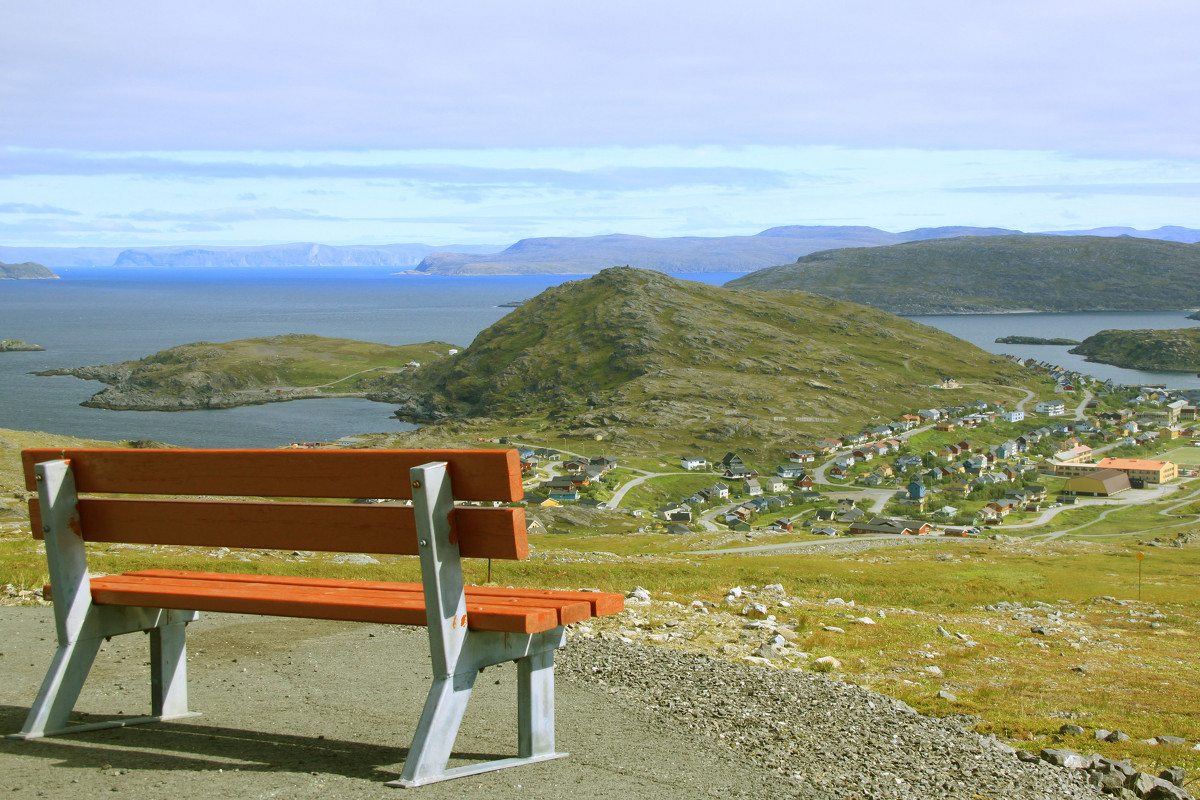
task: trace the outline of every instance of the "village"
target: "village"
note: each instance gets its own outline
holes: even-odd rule
[[[1039,528],[1039,533],[1065,509],[1089,505],[1132,505],[1160,498],[1178,487],[1177,479],[1193,474],[1200,460],[1200,427],[1193,398],[1157,387],[1122,387],[1033,362],[1023,364],[1045,375],[1048,399],[1036,400],[1032,394],[1019,402],[975,400],[961,405],[918,409],[860,431],[779,446],[775,461],[751,460],[735,450],[717,454],[681,453],[669,470],[664,455],[658,470],[620,462],[612,455],[582,455],[516,442],[526,480],[526,504],[532,508],[578,505],[626,513],[646,520],[640,531],[679,534],[732,531],[751,539],[766,535],[786,535],[789,541],[844,536],[977,536],[989,529]],[[949,377],[939,386],[951,392],[960,387]]]

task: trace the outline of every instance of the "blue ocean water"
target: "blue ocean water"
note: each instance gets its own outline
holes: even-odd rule
[[[218,410],[178,412],[114,412],[77,405],[103,386],[71,377],[36,377],[30,371],[136,359],[183,343],[299,333],[399,344],[438,340],[466,347],[478,333],[511,311],[501,303],[531,298],[546,288],[579,276],[436,277],[397,275],[389,268],[288,268],[262,269],[62,268],[58,281],[0,281],[0,338],[17,338],[46,347],[44,352],[0,353],[0,428],[40,431],[106,440],[151,439],[187,446],[232,447],[273,447],[296,441],[326,441],[358,433],[397,431],[412,427],[391,418],[391,405],[356,399],[322,399]],[[1200,380],[1191,375],[1142,373],[1085,363],[1062,348],[995,345],[992,339],[1009,334],[1081,338],[1105,327],[1182,327],[1194,324],[1177,311],[1152,314],[1037,314],[925,317],[916,318],[996,352],[1010,352],[1068,364],[1086,372],[1128,383],[1165,383],[1176,388],[1200,386]],[[678,276],[719,285],[735,274],[706,273]]]

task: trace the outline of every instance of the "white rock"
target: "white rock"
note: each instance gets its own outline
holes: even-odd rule
[[[736,599],[742,597],[743,591],[740,586],[738,587],[733,587],[727,591],[727,596],[732,597]]]
[[[651,598],[651,595],[649,591],[643,587],[637,586],[632,591],[627,594],[627,598],[640,602],[650,602]]]
[[[834,657],[832,656],[824,656],[817,659],[812,663],[822,665],[827,665],[833,669],[837,669],[842,666],[842,662]]]
[[[747,663],[756,666],[771,667],[773,663],[769,660],[760,656],[746,656],[742,659]]]
[[[845,601],[839,597],[834,597],[836,598],[831,598],[826,601],[826,604],[831,605],[844,605]]]
[[[840,633],[845,633],[844,629],[836,626],[823,626],[822,630],[827,632]]]
[[[933,665],[922,668],[923,670],[931,675],[939,677],[944,675],[942,670],[937,666]]]
[[[855,624],[870,625],[874,625],[876,624],[874,620],[868,616],[865,616],[854,619]]]
[[[767,607],[760,603],[751,603],[743,608],[742,615],[753,619],[765,619],[769,616]]]

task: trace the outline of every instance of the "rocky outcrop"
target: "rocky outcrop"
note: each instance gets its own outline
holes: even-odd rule
[[[30,262],[18,264],[12,264],[0,263],[0,280],[13,279],[56,279],[60,277],[41,264]]]
[[[39,345],[27,343],[23,341],[15,339],[0,339],[0,352],[31,351],[42,351],[45,349]]]

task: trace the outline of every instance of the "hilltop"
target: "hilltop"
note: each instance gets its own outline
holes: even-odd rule
[[[930,404],[945,404],[946,393],[930,387],[949,374],[965,384],[1025,384],[1027,375],[1009,362],[942,332],[870,308],[803,293],[775,295],[724,289],[634,268],[612,268],[590,278],[547,289],[480,334],[469,348],[420,370],[392,393],[403,400],[397,416],[415,421],[501,419],[570,438],[600,438],[633,447],[670,439],[674,447],[689,447],[700,440],[763,447],[805,431],[817,433]],[[997,395],[996,389],[976,386],[955,394],[956,399]]]
[[[117,410],[188,410],[204,408],[222,408],[310,398],[355,396],[384,400],[372,396],[389,378],[412,373],[409,362],[424,362],[445,356],[454,346],[440,342],[393,346],[347,339],[291,334],[218,343],[200,342],[173,347],[136,361],[44,371],[37,375],[69,375],[109,385],[81,405]]]
[[[726,283],[727,287],[762,290],[801,289],[869,305],[899,314],[980,313],[1010,310],[1075,311],[1184,309],[1200,306],[1200,285],[1194,280],[1200,269],[1200,245],[1125,237],[1017,236],[965,237],[870,248],[841,249],[808,255],[791,264],[765,269]]]
[[[1104,363],[1126,368],[1151,371],[1173,371],[1192,372],[1200,370],[1200,327],[1163,330],[1103,330],[1087,338],[1069,352],[1086,356],[1088,361]]]
[[[56,279],[60,277],[42,264],[31,262],[16,264],[0,263],[0,280],[15,279]]]

